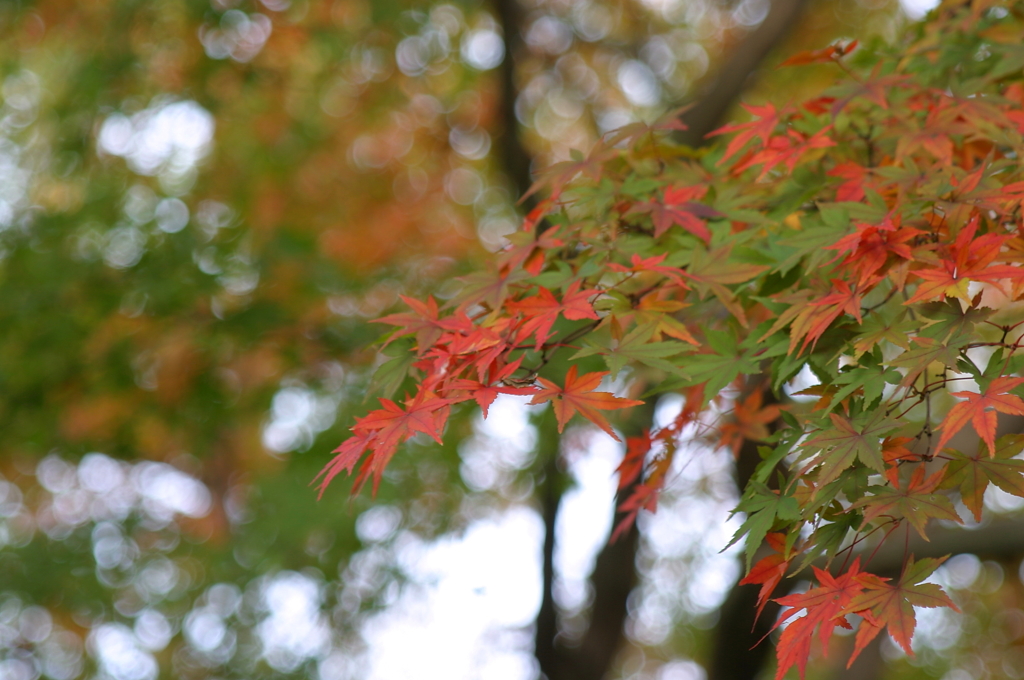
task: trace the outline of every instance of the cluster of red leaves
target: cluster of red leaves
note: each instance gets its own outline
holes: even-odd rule
[[[377,321],[398,327],[390,339],[414,335],[419,360],[413,365],[423,373],[416,393],[405,401],[405,409],[388,399],[380,399],[382,408],[358,419],[352,429],[353,435],[334,451],[336,456],[320,474],[320,495],[342,470],[351,474],[362,458],[356,480],[355,492],[372,476],[375,491],[384,469],[401,444],[422,432],[439,443],[452,405],[473,400],[485,413],[499,394],[532,395],[531,404],[553,403],[560,433],[572,416],[578,413],[614,437],[618,438],[601,412],[639,405],[640,401],[620,397],[597,389],[607,372],[593,372],[578,376],[576,365],[570,368],[562,385],[541,377],[527,379],[528,386],[517,386],[512,376],[520,368],[523,358],[509,359],[509,353],[531,346],[540,351],[546,344],[559,317],[571,320],[598,319],[591,301],[600,291],[582,290],[576,281],[560,299],[547,288],[539,287],[537,294],[507,303],[510,315],[482,323],[474,321],[461,309],[441,319],[436,301],[430,297],[426,303],[405,299],[412,312],[386,316]]]
[[[825,647],[836,627],[859,623],[854,656],[884,628],[909,654],[915,607],[955,606],[937,585],[923,583],[942,560],[906,558],[901,576],[893,581],[863,571],[853,552],[868,535],[889,536],[900,525],[924,535],[931,518],[960,522],[950,495],[957,492],[977,519],[988,484],[1024,497],[1024,437],[996,437],[997,413],[1024,415],[1024,355],[1018,304],[1024,297],[1024,82],[1000,61],[974,63],[973,93],[939,79],[936,51],[957,43],[958,54],[976,53],[978,25],[1017,18],[995,13],[964,20],[976,7],[943,14],[953,33],[940,46],[924,41],[901,59],[884,59],[801,106],[745,106],[751,120],[720,128],[721,146],[706,155],[676,150],[661,138],[678,124],[634,125],[600,143],[591,157],[560,164],[547,175],[551,192],[497,257],[494,271],[467,276],[464,290],[442,310],[434,300],[405,300],[411,310],[379,319],[395,328],[389,340],[414,338],[413,392],[402,405],[382,398],[382,408],[360,418],[322,475],[321,492],[340,471],[357,471],[355,489],[381,473],[402,442],[418,435],[440,441],[453,406],[474,401],[485,414],[499,394],[527,395],[533,405],[551,402],[560,432],[576,414],[618,439],[604,413],[641,404],[599,389],[604,376],[632,368],[632,389],[682,393],[685,405],[673,422],[628,439],[620,474],[620,535],[643,509],[653,512],[684,438],[738,452],[746,441],[762,441],[762,461],[736,509],[747,517],[734,539],[746,538],[748,563],[764,540],[775,552],[753,564],[743,582],[761,585],[759,609],[788,574],[846,553],[850,568],[839,573],[815,566],[816,587],[777,599],[786,609],[779,621],[779,679],[794,665],[803,673],[815,638]],[[801,393],[813,403],[765,404],[764,396],[809,367],[820,383]],[[789,63],[837,62],[844,70],[853,45],[798,56]],[[983,446],[972,452],[948,448],[970,424]],[[1013,48],[1002,49],[989,33],[985,48],[1016,65]],[[979,391],[949,389],[970,378]]]
[[[960,611],[937,584],[923,583],[945,559],[928,559],[916,561],[911,557],[906,563],[900,577],[896,582],[861,571],[858,557],[846,571],[836,576],[823,569],[814,568],[815,579],[821,584],[803,593],[789,595],[776,599],[785,608],[772,629],[784,628],[777,645],[779,662],[775,680],[781,679],[794,664],[803,678],[816,632],[822,648],[826,650],[831,636],[837,627],[852,629],[848,616],[855,615],[862,618],[855,640],[854,650],[847,664],[848,668],[864,648],[882,629],[887,629],[895,642],[909,655],[914,655],[910,644],[916,624],[915,607],[948,607]],[[762,608],[766,589],[770,591],[781,577],[777,556],[769,556],[760,562],[742,583],[762,583]]]

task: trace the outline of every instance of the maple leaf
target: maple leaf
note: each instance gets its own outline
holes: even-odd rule
[[[377,432],[373,444],[376,449],[392,450],[402,441],[420,432],[429,436],[439,443],[442,443],[440,433],[447,415],[447,406],[451,400],[441,398],[432,392],[421,391],[412,400],[407,400],[405,409],[389,399],[379,399],[383,408],[372,412],[362,418],[358,418],[353,430],[355,433]]]
[[[348,438],[331,453],[337,454],[321,470],[313,480],[311,484],[321,481],[318,487],[318,501],[322,497],[327,488],[336,476],[345,470],[350,476],[356,465],[370,446],[375,436],[371,431],[360,435],[355,435]]]
[[[655,458],[650,466],[647,478],[641,483],[635,485],[630,493],[619,505],[616,512],[622,515],[622,519],[618,522],[609,540],[613,543],[626,533],[635,522],[640,510],[651,512],[656,511],[658,500],[672,462],[674,458],[674,448],[671,448]]]
[[[908,76],[901,74],[891,74],[884,76],[879,75],[880,71],[877,65],[870,76],[862,82],[850,82],[836,86],[826,92],[837,98],[830,110],[833,117],[837,115],[854,99],[860,97],[868,100],[884,110],[889,108],[887,96],[899,88],[906,88],[909,80]]]
[[[914,656],[910,643],[916,626],[915,606],[928,608],[949,607],[956,611],[960,611],[937,584],[921,583],[945,561],[947,557],[915,561],[912,556],[904,566],[899,580],[895,583],[888,583],[889,579],[866,573],[857,575],[856,580],[866,590],[854,596],[844,609],[843,614],[855,613],[863,616],[870,625],[858,632],[854,652],[847,667],[883,627],[887,627],[891,637],[908,655]]]
[[[1024,450],[1024,435],[1010,434],[998,439],[992,456],[983,453],[979,446],[972,457],[957,451],[948,451],[951,458],[944,486],[959,486],[963,502],[972,512],[976,521],[981,522],[984,494],[990,482],[1009,494],[1019,497],[1024,497],[1024,461],[1013,458]]]
[[[913,385],[918,378],[924,373],[933,362],[938,362],[944,366],[955,367],[959,358],[961,348],[969,342],[970,336],[962,331],[957,331],[944,341],[929,337],[921,336],[913,336],[909,340],[917,346],[905,352],[889,362],[892,367],[909,369],[897,387],[904,388]]]
[[[779,406],[774,404],[763,406],[764,392],[757,390],[748,395],[745,399],[734,404],[731,420],[720,427],[721,434],[718,445],[732,450],[737,457],[744,441],[765,441],[771,435],[767,425],[778,419],[780,411]]]
[[[791,326],[789,351],[791,355],[802,337],[803,341],[800,347],[801,354],[810,345],[814,348],[818,340],[836,319],[845,312],[862,322],[860,303],[864,293],[856,288],[851,289],[845,281],[834,278],[832,292],[817,300],[805,300],[794,305],[790,314],[796,313]],[[785,317],[780,317],[780,324]]]
[[[658,238],[674,225],[679,225],[705,242],[710,242],[711,236],[704,219],[720,216],[722,214],[712,208],[696,201],[706,194],[708,187],[703,185],[683,186],[666,189],[661,198],[636,204],[626,215],[650,213],[654,228],[654,237]]]
[[[851,628],[843,613],[865,587],[861,581],[860,563],[857,557],[846,573],[836,577],[817,567],[813,568],[816,579],[821,585],[800,594],[790,595],[774,600],[789,609],[784,610],[775,624],[773,630],[789,621],[777,644],[778,667],[775,679],[780,680],[792,666],[796,665],[803,679],[816,629],[825,652],[836,626]],[[793,619],[802,611],[807,611],[805,616]]]
[[[718,165],[722,164],[746,145],[750,140],[757,138],[761,140],[762,147],[767,145],[785,110],[777,111],[774,105],[769,102],[762,106],[740,105],[757,119],[745,123],[730,124],[719,128],[707,134],[708,137],[738,132],[730,141],[723,156],[719,161]]]
[[[646,460],[647,455],[651,450],[653,443],[649,429],[645,429],[641,435],[636,437],[626,437],[626,451],[622,460],[616,471],[619,477],[618,489],[622,490],[634,482],[642,473]]]
[[[383,408],[370,412],[366,417],[358,418],[351,431],[355,434],[334,451],[337,455],[321,471],[317,478],[324,477],[320,487],[321,496],[331,480],[344,469],[351,473],[356,463],[365,452],[371,451],[360,470],[352,492],[356,494],[372,473],[375,493],[383,471],[400,444],[419,432],[427,435],[441,444],[441,433],[447,420],[452,399],[442,398],[425,389],[407,401],[405,409],[389,399],[379,399]]]
[[[887,466],[885,475],[894,488],[899,488],[899,464],[904,462],[921,460],[919,456],[905,446],[914,440],[910,437],[897,437],[891,436],[884,439],[882,443],[882,453],[884,461]]]
[[[945,467],[925,479],[925,467],[919,466],[914,472],[910,481],[905,488],[881,487],[871,487],[873,494],[862,498],[850,506],[850,510],[863,509],[863,520],[865,524],[881,516],[889,516],[897,519],[902,517],[909,521],[923,539],[928,540],[924,530],[929,518],[943,519],[963,524],[949,499],[943,495],[933,493],[942,481],[946,473]]]
[[[849,253],[843,262],[843,266],[848,267],[857,275],[858,285],[865,286],[886,263],[891,254],[906,260],[912,259],[912,252],[907,242],[923,234],[921,230],[899,226],[898,217],[894,219],[887,218],[879,225],[859,223],[855,232],[844,237],[834,244],[825,248],[837,250],[841,253]]]
[[[799,52],[788,58],[779,65],[781,67],[797,65],[802,65],[814,63],[829,63],[835,61],[851,52],[857,47],[858,41],[854,40],[846,45],[832,45],[822,49]]]
[[[961,429],[969,422],[987,445],[991,456],[995,451],[995,433],[997,422],[996,412],[1012,415],[1024,415],[1024,400],[1007,392],[1024,383],[1024,378],[999,377],[993,380],[983,394],[965,391],[951,393],[965,400],[954,405],[938,428],[943,432],[935,448],[938,452]]]
[[[614,155],[614,151],[604,144],[598,143],[592,150],[589,156],[584,157],[580,154],[569,160],[556,163],[538,172],[538,178],[519,199],[519,203],[523,203],[527,199],[542,188],[546,186],[550,187],[551,195],[546,201],[550,201],[559,195],[564,186],[580,173],[598,178],[605,161],[609,159]]]
[[[687,378],[689,377],[679,366],[667,358],[689,351],[693,348],[675,341],[652,342],[651,339],[659,326],[655,321],[639,326],[609,347],[594,345],[586,347],[575,354],[572,358],[574,359],[601,353],[604,357],[614,379],[628,362],[636,362]]]
[[[1006,235],[990,234],[974,237],[979,223],[976,215],[968,225],[961,229],[954,242],[948,249],[948,257],[942,259],[939,267],[919,270],[912,272],[922,280],[914,294],[905,304],[929,300],[936,298],[956,297],[971,305],[972,301],[968,291],[968,284],[972,281],[997,283],[1002,279],[1011,279],[1018,281],[1024,279],[1024,269],[1010,265],[995,265],[991,264],[999,255],[1001,248],[1010,237]]]
[[[525,265],[526,270],[535,275],[540,273],[539,268],[544,265],[543,252],[563,246],[565,242],[556,236],[553,229],[538,234],[534,229],[512,233],[506,236],[509,245],[498,255],[497,262],[499,270],[513,270]]]
[[[881,440],[883,436],[899,427],[899,423],[885,417],[884,411],[875,411],[851,421],[844,416],[834,413],[829,414],[834,428],[824,430],[801,445],[806,448],[808,453],[819,452],[820,469],[817,484],[823,486],[836,479],[845,470],[851,467],[858,458],[866,466],[880,473],[884,472],[885,468],[881,450]]]
[[[859,359],[862,355],[871,350],[884,340],[905,350],[910,350],[908,332],[917,327],[904,309],[895,315],[891,315],[882,310],[877,310],[868,315],[860,327],[860,331],[853,341],[855,359]]]
[[[734,172],[738,173],[753,166],[764,164],[758,178],[762,179],[777,165],[784,164],[791,174],[796,166],[806,154],[815,149],[821,149],[835,146],[836,142],[830,138],[831,126],[827,126],[810,136],[805,135],[793,129],[786,130],[786,135],[773,136],[764,149],[753,154],[735,167]]]
[[[647,258],[642,258],[637,254],[632,255],[629,267],[616,263],[608,263],[607,268],[611,271],[635,274],[645,272],[652,272],[661,274],[683,289],[689,289],[683,276],[686,272],[676,267],[667,266],[662,264],[667,256],[667,252]]]
[[[785,535],[780,533],[770,533],[765,537],[767,542],[775,552],[764,557],[755,564],[744,578],[739,581],[739,585],[758,584],[762,585],[758,597],[757,618],[761,615],[775,588],[785,575],[792,558],[786,559],[785,554]]]
[[[871,173],[871,169],[850,161],[846,161],[837,165],[826,173],[828,176],[841,178],[845,180],[836,190],[836,201],[842,202],[846,201],[853,202],[861,202],[865,196],[864,188],[867,183],[867,178]]]
[[[493,310],[500,309],[506,301],[511,286],[529,277],[530,273],[521,269],[511,269],[507,267],[501,267],[479,272],[455,279],[466,286],[460,292],[459,309],[463,311],[477,304],[485,304]]]
[[[507,307],[511,310],[520,312],[526,317],[520,328],[521,337],[535,336],[535,349],[539,350],[551,335],[551,329],[560,314],[570,320],[595,319],[599,318],[590,300],[601,292],[597,290],[580,290],[582,282],[578,280],[571,283],[560,303],[551,291],[543,287],[539,287],[537,295],[508,303]]]
[[[774,491],[761,482],[751,480],[746,489],[744,495],[734,511],[747,513],[747,517],[731,538],[727,548],[746,536],[746,563],[749,570],[754,554],[777,520],[795,520],[801,517],[799,504],[793,496]]]
[[[472,322],[462,315],[443,319],[439,318],[439,308],[433,296],[428,297],[426,303],[404,296],[399,296],[411,309],[413,313],[400,313],[384,316],[373,322],[399,326],[391,338],[395,338],[406,335],[416,335],[417,351],[421,354],[431,347],[440,337],[445,330],[473,330]]]
[[[543,387],[533,395],[530,405],[552,402],[558,425],[558,431],[561,433],[569,419],[576,413],[591,421],[617,441],[621,441],[600,411],[627,408],[644,404],[640,401],[617,397],[611,393],[593,391],[609,372],[593,372],[577,377],[577,365],[572,365],[567,373],[564,388],[543,378],[537,378]]]
[[[722,304],[743,326],[747,325],[746,314],[733,292],[728,289],[727,285],[745,283],[767,270],[768,266],[738,261],[731,257],[732,244],[706,251],[696,248],[691,255],[691,262],[685,273],[686,277],[692,281],[703,299],[709,290]]]
[[[527,395],[535,393],[535,389],[527,387],[514,387],[500,384],[511,376],[519,367],[524,357],[520,357],[499,370],[490,371],[489,379],[485,382],[464,378],[455,380],[449,385],[449,389],[456,394],[461,391],[467,392],[477,403],[481,408],[484,418],[488,417],[489,408],[499,394],[522,395]]]

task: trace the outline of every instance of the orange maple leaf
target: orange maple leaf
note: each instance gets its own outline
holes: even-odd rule
[[[733,410],[733,419],[720,427],[721,436],[717,445],[730,448],[734,455],[738,455],[740,448],[745,440],[756,441],[764,441],[771,435],[767,425],[779,418],[780,408],[773,404],[763,408],[763,401],[764,393],[760,391],[754,391],[742,401],[736,401]]]
[[[888,486],[874,487],[875,493],[863,497],[850,506],[850,511],[863,508],[863,526],[882,516],[898,520],[902,518],[907,520],[924,540],[928,540],[924,530],[930,518],[934,518],[963,524],[951,501],[944,495],[933,493],[947,473],[944,467],[926,478],[924,466],[920,466],[914,472],[905,488],[892,488]]]
[[[942,447],[960,430],[969,422],[986,443],[991,456],[995,449],[995,434],[997,422],[996,411],[1011,415],[1024,415],[1024,400],[1007,392],[1024,383],[1024,378],[999,377],[992,381],[984,394],[965,391],[953,393],[952,395],[966,400],[953,406],[939,427],[943,431],[935,449],[940,452]]]
[[[530,404],[539,404],[551,401],[554,409],[558,424],[558,431],[561,433],[569,419],[577,412],[605,431],[617,441],[621,441],[600,411],[621,409],[641,405],[642,401],[620,398],[609,392],[599,392],[593,391],[609,372],[591,372],[577,378],[577,368],[574,364],[567,373],[564,388],[543,378],[537,378],[544,388],[536,392]]]
[[[810,344],[812,348],[833,322],[845,312],[853,316],[860,322],[862,318],[860,305],[863,292],[857,288],[852,289],[844,280],[832,279],[833,291],[816,301],[807,301],[794,306],[800,308],[791,325],[789,350],[791,354],[803,337],[803,342],[800,347],[800,352],[804,351]]]
[[[930,608],[945,606],[960,611],[937,584],[920,583],[945,561],[945,557],[937,559],[927,559],[915,562],[912,556],[904,567],[899,580],[895,583],[888,583],[888,579],[865,573],[857,576],[857,582],[867,590],[856,595],[844,609],[843,614],[855,613],[865,618],[855,639],[855,648],[848,664],[848,668],[860,652],[886,626],[892,638],[909,656],[914,655],[910,644],[916,624],[914,606]]]
[[[850,625],[843,613],[855,596],[860,594],[864,587],[858,579],[860,575],[858,557],[846,573],[836,577],[814,566],[815,577],[821,585],[804,593],[789,595],[775,600],[788,608],[781,614],[773,629],[790,622],[781,635],[777,647],[778,668],[775,679],[780,680],[792,666],[796,664],[802,679],[809,656],[815,628],[823,648],[827,651],[828,643],[837,625],[849,629]],[[806,616],[792,620],[799,612],[806,609]]]
[[[526,318],[520,328],[521,337],[535,336],[536,343],[535,349],[539,350],[551,335],[551,328],[561,313],[568,320],[599,319],[590,300],[601,292],[597,290],[580,290],[582,283],[577,280],[568,288],[560,303],[550,290],[540,286],[537,295],[507,304],[508,309],[521,312]]]

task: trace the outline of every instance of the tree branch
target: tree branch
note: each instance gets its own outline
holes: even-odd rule
[[[714,79],[693,98],[695,103],[681,115],[681,120],[687,125],[687,129],[676,134],[675,139],[680,143],[696,148],[706,143],[706,135],[721,125],[724,117],[769,53],[782,41],[805,7],[807,0],[772,0],[770,11],[762,23],[740,43],[730,50],[730,56],[718,70]]]
[[[521,31],[522,25],[522,12],[517,0],[493,0],[493,6],[503,33],[505,56],[499,68],[499,77],[501,88],[501,98],[499,110],[497,145],[505,172],[512,184],[516,195],[522,196],[532,184],[531,168],[532,157],[523,144],[515,111],[519,91],[516,81],[516,57],[524,52],[525,46]],[[537,199],[535,194],[523,201],[527,212],[535,206]]]

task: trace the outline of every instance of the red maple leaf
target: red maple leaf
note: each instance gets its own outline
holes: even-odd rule
[[[899,226],[899,218],[887,218],[880,225],[858,224],[855,232],[844,237],[826,249],[838,250],[840,254],[848,253],[842,264],[855,273],[860,287],[869,284],[876,274],[885,264],[890,254],[906,260],[912,259],[912,253],[907,242],[924,233],[917,229]]]
[[[777,111],[772,103],[768,103],[762,106],[740,105],[757,118],[745,123],[730,124],[719,128],[707,134],[708,137],[738,132],[730,141],[722,158],[718,163],[719,166],[740,150],[753,138],[760,138],[762,147],[767,145],[785,110]]]
[[[621,409],[641,405],[642,401],[617,397],[609,392],[597,392],[593,390],[609,372],[591,372],[577,378],[577,366],[573,365],[567,373],[564,388],[543,378],[537,378],[543,388],[537,392],[529,404],[539,404],[551,401],[553,405],[558,424],[558,431],[562,432],[569,419],[577,412],[605,431],[617,441],[621,441],[600,411]]]
[[[970,421],[975,430],[988,446],[990,454],[995,451],[995,434],[997,422],[996,412],[1012,415],[1024,415],[1024,400],[1007,392],[1024,383],[1024,378],[999,377],[993,380],[984,394],[965,391],[953,393],[954,396],[966,399],[953,406],[939,427],[943,433],[935,447],[938,452],[951,438]]]
[[[859,42],[855,40],[844,46],[842,45],[832,45],[822,49],[816,50],[812,50],[800,52],[790,57],[781,63],[780,67],[785,66],[802,65],[814,63],[827,63],[835,61],[853,51]]]
[[[738,455],[744,441],[764,441],[771,435],[767,425],[779,418],[780,407],[773,404],[763,407],[763,401],[764,393],[759,390],[753,392],[743,400],[735,402],[732,413],[732,419],[720,427],[720,437],[717,445],[731,449],[734,455]]]
[[[829,176],[843,178],[844,182],[837,188],[836,201],[842,202],[846,201],[859,202],[865,198],[865,188],[867,177],[871,174],[871,170],[856,163],[848,161],[838,165],[826,173]]]
[[[815,629],[825,651],[836,626],[851,628],[843,613],[855,596],[861,593],[864,587],[857,577],[861,575],[857,558],[851,566],[849,571],[837,577],[814,566],[815,577],[821,585],[804,593],[785,596],[776,600],[780,604],[790,608],[783,611],[772,630],[790,621],[781,635],[777,647],[778,667],[775,680],[780,680],[793,665],[797,666],[802,679],[809,657]],[[807,615],[794,619],[798,613],[805,610]]]
[[[433,345],[445,330],[471,330],[473,326],[471,321],[461,314],[441,319],[437,303],[431,295],[425,303],[402,295],[401,299],[411,308],[412,313],[398,313],[385,316],[375,320],[373,322],[394,325],[399,327],[394,333],[392,338],[408,335],[415,335],[417,340],[417,350],[421,354]]]
[[[564,245],[564,241],[556,237],[553,229],[537,234],[531,223],[529,227],[506,236],[509,245],[498,254],[497,261],[499,269],[515,269],[522,266],[533,275],[539,274],[538,266],[542,267],[544,262],[542,255],[543,251],[557,248]],[[542,206],[538,206],[529,214],[532,215]]]
[[[787,559],[784,555],[785,551],[785,535],[780,533],[768,533],[765,540],[776,552],[766,556],[757,562],[743,579],[739,581],[739,585],[758,584],[762,586],[759,592],[758,599],[757,616],[760,616],[770,597],[775,588],[785,575],[792,558]]]
[[[478,403],[486,419],[489,408],[499,394],[523,395],[534,394],[536,389],[528,387],[513,387],[502,384],[503,381],[511,377],[521,364],[524,357],[520,357],[499,370],[492,368],[487,382],[463,378],[455,380],[449,385],[449,389],[456,393],[464,391]]]
[[[406,409],[387,399],[379,399],[383,408],[373,411],[363,418],[358,418],[352,429],[355,436],[343,443],[334,453],[338,454],[321,472],[316,478],[324,477],[320,490],[321,496],[328,483],[343,470],[351,471],[364,452],[371,451],[360,469],[352,492],[356,494],[372,473],[375,493],[383,471],[400,444],[419,432],[426,434],[441,444],[441,433],[447,420],[452,400],[439,397],[432,392],[424,390],[411,399],[406,400]]]
[[[665,191],[661,199],[654,199],[635,205],[627,214],[650,213],[654,228],[654,237],[658,238],[674,225],[678,224],[688,231],[706,242],[710,242],[710,233],[706,227],[705,218],[715,217],[721,215],[715,210],[695,200],[706,195],[708,187],[704,185],[675,187]]]
[[[682,288],[689,289],[683,277],[685,272],[679,268],[661,265],[667,256],[667,253],[642,259],[638,254],[632,254],[630,267],[616,263],[609,263],[607,266],[610,271],[625,273],[632,273],[653,272],[662,274]]]
[[[543,287],[539,287],[538,294],[518,301],[510,302],[506,305],[510,310],[521,312],[525,319],[519,330],[520,336],[524,338],[534,334],[536,342],[535,347],[538,351],[551,335],[551,328],[561,313],[568,320],[599,319],[590,300],[601,292],[593,289],[580,290],[583,283],[577,280],[568,288],[560,303],[551,291]]]
[[[1002,279],[1014,279],[1018,281],[1024,279],[1024,269],[1008,265],[991,265],[998,255],[1003,244],[1011,237],[1007,235],[989,234],[975,237],[979,220],[976,215],[959,233],[955,241],[948,249],[947,255],[936,268],[918,270],[912,273],[923,279],[915,293],[905,304],[930,300],[935,298],[957,297],[971,305],[968,284],[972,281],[995,283]]]
[[[369,447],[375,435],[372,431],[361,435],[355,435],[348,438],[336,449],[332,453],[336,454],[313,480],[311,484],[321,480],[318,489],[318,500],[320,499],[333,479],[343,471],[347,471],[351,475],[355,466]]]
[[[894,487],[898,489],[900,485],[899,480],[899,465],[904,462],[921,460],[919,456],[905,446],[914,440],[912,437],[889,436],[882,441],[882,456],[886,466],[885,476]]]
[[[826,148],[835,146],[836,142],[829,137],[832,131],[832,126],[827,126],[809,137],[793,129],[786,130],[786,135],[779,135],[771,138],[764,149],[751,155],[734,168],[734,172],[738,173],[755,165],[764,164],[758,179],[760,180],[777,165],[784,164],[790,173],[805,155],[813,149]]]
[[[663,451],[655,457],[649,466],[647,475],[643,482],[635,485],[630,493],[619,505],[616,512],[623,516],[614,529],[610,540],[614,542],[633,525],[640,510],[646,510],[653,513],[656,509],[658,500],[674,458],[675,447],[670,442]]]

